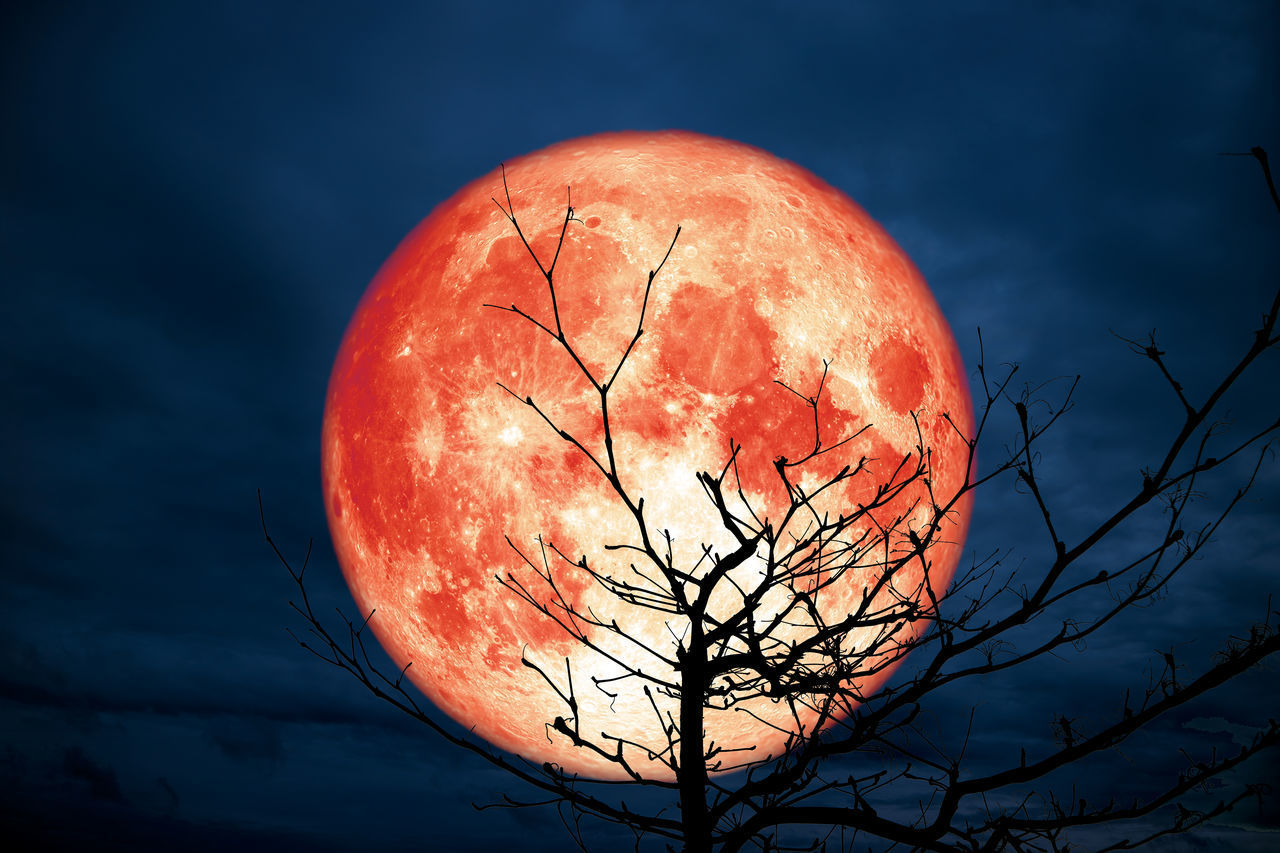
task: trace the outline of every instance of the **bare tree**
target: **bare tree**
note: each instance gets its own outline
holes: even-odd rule
[[[680,808],[642,808],[618,795],[618,785],[579,777],[561,767],[514,760],[444,728],[405,687],[402,675],[385,675],[365,653],[365,620],[348,620],[343,631],[331,634],[314,611],[304,584],[305,568],[288,569],[299,587],[298,609],[311,631],[302,646],[356,677],[374,694],[542,792],[531,799],[506,799],[502,807],[555,806],[583,850],[583,817],[621,824],[645,839],[687,851],[866,849],[870,844],[933,851],[1064,850],[1073,829],[1113,825],[1118,835],[1104,850],[1131,849],[1167,834],[1185,832],[1261,793],[1260,786],[1242,786],[1211,807],[1193,812],[1185,798],[1280,740],[1280,725],[1273,721],[1234,755],[1199,754],[1161,789],[1133,802],[1090,801],[1061,777],[1093,755],[1115,749],[1162,714],[1202,696],[1280,650],[1280,636],[1269,600],[1258,621],[1225,638],[1212,665],[1191,676],[1172,650],[1153,658],[1146,678],[1115,699],[1111,719],[1085,727],[1064,712],[1052,721],[1055,745],[1032,755],[1024,748],[999,769],[975,769],[965,736],[957,745],[934,742],[922,721],[943,691],[1028,666],[1084,641],[1167,591],[1171,578],[1204,552],[1219,527],[1244,498],[1271,454],[1280,417],[1246,435],[1231,436],[1219,423],[1223,400],[1265,352],[1276,347],[1280,291],[1231,368],[1203,400],[1192,399],[1172,373],[1154,338],[1127,343],[1159,372],[1175,396],[1181,419],[1164,453],[1150,462],[1139,484],[1092,529],[1071,539],[1060,533],[1040,471],[1042,438],[1070,407],[1074,382],[1051,398],[1044,388],[1016,385],[1017,365],[992,371],[984,358],[977,366],[982,392],[962,485],[945,495],[935,491],[933,450],[922,439],[853,506],[832,500],[843,484],[872,477],[865,458],[829,464],[851,436],[824,435],[825,366],[813,390],[787,386],[793,403],[812,411],[812,447],[801,459],[777,458],[773,472],[787,497],[782,513],[765,514],[746,497],[739,480],[740,444],[730,443],[721,469],[696,474],[734,547],[724,554],[705,544],[693,566],[672,557],[671,534],[651,520],[613,451],[610,392],[643,337],[650,292],[681,231],[650,274],[634,335],[610,369],[592,371],[561,324],[554,271],[566,233],[578,220],[568,204],[553,257],[539,257],[526,238],[508,192],[500,206],[545,282],[553,320],[544,324],[522,305],[489,306],[553,340],[598,393],[599,450],[560,427],[539,400],[502,386],[587,459],[634,520],[634,539],[608,546],[631,557],[627,572],[606,568],[590,555],[574,557],[540,537],[536,551],[510,544],[520,569],[499,577],[507,589],[582,644],[614,662],[650,696],[663,733],[661,743],[639,743],[629,731],[588,731],[578,716],[580,689],[615,690],[600,680],[584,688],[550,666],[525,658],[565,703],[549,728],[574,746],[613,764],[633,786],[653,789]],[[1010,478],[1036,507],[1048,547],[1037,571],[1008,569],[998,554],[976,561],[944,585],[933,581],[931,550],[949,534],[957,510],[973,491]],[[762,699],[787,710],[786,747],[778,756],[724,749],[706,736],[706,714],[736,707],[746,713]],[[561,590],[569,573],[585,576],[635,612],[658,612],[672,630],[669,648],[642,641],[623,620],[578,607]],[[1129,558],[1098,565],[1103,548],[1151,510],[1160,510],[1161,528]],[[1213,507],[1200,495],[1201,480],[1211,472],[1235,469],[1250,459],[1230,498]],[[1013,434],[1003,450],[978,467],[976,449],[1006,412]],[[832,590],[852,575],[870,579],[852,607],[832,608]],[[872,694],[860,685],[909,656],[894,682]],[[1125,827],[1163,810],[1170,820],[1131,839]],[[637,656],[621,659],[600,635],[637,646]],[[821,462],[826,473],[817,486],[801,486],[801,474]],[[919,809],[903,814],[884,803],[915,799]],[[1265,151],[1253,149],[1270,184]]]

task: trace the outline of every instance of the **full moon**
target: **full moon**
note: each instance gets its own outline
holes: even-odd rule
[[[521,658],[534,662],[565,692],[571,677],[583,734],[605,732],[658,752],[668,745],[655,705],[618,662],[643,670],[659,666],[646,647],[674,657],[680,617],[622,602],[555,551],[617,578],[639,578],[638,532],[637,523],[600,471],[560,430],[603,459],[601,397],[563,346],[532,321],[556,329],[548,282],[505,213],[504,174],[496,170],[457,191],[404,239],[370,284],[341,343],[328,388],[322,435],[323,494],[334,547],[353,596],[385,650],[437,707],[499,748],[593,778],[620,778],[618,767],[559,736],[548,724],[569,713],[563,697]],[[813,489],[846,464],[863,470],[815,499],[820,512],[852,512],[927,452],[933,494],[951,496],[965,484],[973,417],[966,375],[949,328],[922,276],[895,242],[852,200],[799,166],[743,144],[685,132],[628,132],[572,139],[505,164],[505,182],[518,224],[544,267],[553,257],[558,322],[585,369],[607,379],[644,323],[608,395],[608,415],[619,480],[633,498],[642,498],[650,532],[669,531],[674,565],[689,573],[706,570],[705,547],[724,555],[736,546],[696,474],[724,470],[735,444],[737,476],[725,480],[733,501],[747,501],[761,519],[782,517],[789,500],[774,459],[803,459],[820,436],[825,447],[850,439],[792,474],[801,487]],[[705,737],[744,760],[778,755],[796,723],[786,705],[763,697],[707,713]],[[615,620],[638,644],[601,629],[590,634],[595,652],[497,579],[511,577],[545,603],[552,592],[521,554],[551,569],[560,593],[580,612]],[[967,497],[954,506],[928,553],[930,586],[945,590],[959,560],[970,512]],[[877,569],[851,568],[824,594],[834,622],[854,609]],[[915,481],[880,512],[918,530],[932,520],[924,484]],[[627,746],[630,761],[647,776],[670,777],[642,748]],[[890,677],[888,668],[859,682],[865,695]],[[659,710],[678,719],[675,700],[658,695]],[[894,588],[919,588],[919,568]],[[924,629],[918,621],[898,635],[908,639]],[[735,571],[760,573],[750,559]]]

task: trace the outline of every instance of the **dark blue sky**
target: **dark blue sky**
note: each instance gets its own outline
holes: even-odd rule
[[[4,485],[0,649],[0,823],[67,849],[491,849],[561,850],[569,844],[554,815],[474,812],[469,805],[513,788],[501,775],[396,717],[341,674],[310,659],[289,640],[291,582],[261,542],[254,491],[262,488],[277,540],[293,554],[317,538],[313,592],[326,607],[350,602],[329,546],[319,491],[319,431],[327,373],[349,316],[381,261],[434,205],[499,162],[569,137],[606,130],[684,128],[747,142],[799,163],[854,197],[902,244],[928,278],[972,368],[980,325],[992,361],[1019,361],[1030,378],[1083,375],[1077,406],[1043,450],[1066,534],[1077,534],[1122,496],[1173,430],[1178,405],[1153,371],[1110,333],[1138,337],[1155,328],[1191,394],[1201,394],[1243,346],[1274,291],[1280,257],[1275,215],[1253,159],[1215,156],[1262,144],[1279,159],[1277,6],[1272,2],[1204,3],[622,3],[378,4],[377,11],[320,3],[6,4],[0,27],[4,129],[0,206]],[[1274,463],[1208,556],[1192,565],[1164,601],[1092,643],[1088,653],[949,701],[958,714],[977,702],[984,714],[976,749],[1049,738],[1049,716],[1070,706],[1087,722],[1104,720],[1155,649],[1185,642],[1187,660],[1202,662],[1226,634],[1261,618],[1278,569],[1280,485]],[[1142,786],[1146,775],[1180,767],[1177,744],[1231,744],[1280,710],[1273,672],[1254,674],[1171,720],[1116,766],[1093,769],[1090,784]],[[1006,483],[979,494],[970,546],[1008,548],[1032,570],[1044,553],[1029,504]],[[1244,850],[1268,849],[1280,810],[1244,810],[1204,837]],[[1275,415],[1276,358],[1269,359],[1253,392],[1230,401],[1238,430]],[[1278,778],[1276,758],[1255,760],[1239,778]]]

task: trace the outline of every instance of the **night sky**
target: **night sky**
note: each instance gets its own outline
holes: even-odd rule
[[[608,130],[681,128],[743,141],[798,163],[855,198],[907,250],[930,283],[972,370],[980,327],[990,363],[1018,361],[1029,381],[1082,375],[1076,406],[1043,446],[1043,471],[1068,541],[1129,495],[1178,426],[1179,404],[1152,366],[1121,342],[1155,331],[1189,394],[1199,398],[1243,350],[1275,290],[1280,257],[1276,214],[1253,158],[1217,156],[1264,145],[1280,160],[1276,3],[593,3],[377,4],[377,11],[319,3],[6,4],[0,24],[3,112],[0,230],[4,467],[0,659],[0,820],[4,832],[46,849],[557,850],[571,846],[554,813],[473,811],[517,786],[476,758],[447,746],[293,644],[292,582],[261,539],[255,490],[262,489],[274,537],[291,557],[316,538],[310,590],[325,611],[352,606],[329,544],[319,485],[319,438],[326,380],[346,324],[367,284],[403,236],[456,188],[512,158],[566,138]],[[1262,619],[1280,567],[1280,467],[1273,461],[1207,553],[1176,579],[1167,597],[1073,653],[937,706],[943,720],[979,708],[973,751],[979,764],[1011,743],[1048,747],[1052,715],[1069,710],[1083,728],[1108,721],[1160,648],[1197,671],[1228,635]],[[1233,750],[1280,708],[1274,665],[1159,721],[1152,735],[1078,775],[1099,793],[1147,790],[1187,765],[1177,748]],[[978,494],[969,547],[1034,572],[1047,553],[1031,504],[1008,480]],[[1274,849],[1280,805],[1245,806],[1197,839],[1172,840],[1157,849]],[[1229,407],[1236,431],[1275,417],[1280,366],[1274,352]],[[1262,755],[1229,781],[1280,780],[1280,757]],[[1159,521],[1146,518],[1090,564],[1095,571]],[[1237,484],[1240,467],[1205,485],[1206,501],[1221,500]]]

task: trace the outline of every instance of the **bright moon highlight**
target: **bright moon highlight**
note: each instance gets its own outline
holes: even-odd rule
[[[680,237],[652,285],[642,334],[608,396],[619,478],[633,496],[642,497],[651,530],[670,530],[675,566],[692,571],[707,545],[725,554],[735,546],[696,475],[722,471],[736,442],[740,490],[761,516],[782,514],[789,501],[773,460],[802,458],[814,445],[814,410],[780,383],[809,395],[823,383],[817,424],[825,444],[856,436],[804,471],[817,483],[863,459],[864,473],[821,495],[822,511],[849,513],[925,446],[935,493],[952,496],[964,482],[973,417],[965,373],[949,329],[922,277],[899,247],[852,201],[802,168],[747,146],[693,133],[610,133],[561,143],[505,165],[517,220],[541,259],[554,255],[571,191],[574,211],[554,273],[561,322],[578,355],[597,376],[608,376],[635,334],[648,279],[681,225]],[[617,777],[617,768],[552,732],[547,726],[567,707],[521,654],[551,674],[572,673],[582,731],[606,731],[660,751],[668,744],[651,702],[618,664],[586,647],[495,579],[510,573],[535,592],[546,587],[506,541],[535,556],[541,541],[620,578],[640,555],[607,547],[637,543],[637,524],[596,467],[520,399],[530,397],[555,424],[591,446],[602,440],[599,395],[556,341],[517,314],[483,306],[515,306],[554,328],[547,283],[494,199],[506,200],[497,170],[459,190],[410,234],[381,268],[354,315],[334,363],[321,438],[324,498],[335,549],[355,598],[387,652],[439,708],[498,747],[590,776]],[[644,644],[673,658],[679,618],[625,604],[561,560],[556,570],[561,593],[581,611],[615,619]],[[778,754],[795,723],[785,705],[762,698],[706,714],[706,737],[728,750],[755,746],[754,758]],[[943,591],[959,560],[968,519],[968,497],[955,507],[928,553],[932,588]],[[855,607],[874,570],[850,569],[824,596],[836,622]],[[617,660],[641,669],[654,665],[641,648],[606,631],[591,639]],[[927,499],[916,482],[883,511],[886,518],[902,507],[908,524],[927,525]],[[894,588],[919,589],[922,570],[907,567]],[[666,774],[637,748],[631,764],[658,777]],[[890,677],[886,669],[859,683],[869,693]],[[661,712],[678,716],[675,701],[658,697]],[[737,569],[746,581],[761,569],[749,561]],[[916,623],[901,634],[907,640],[925,628]]]

